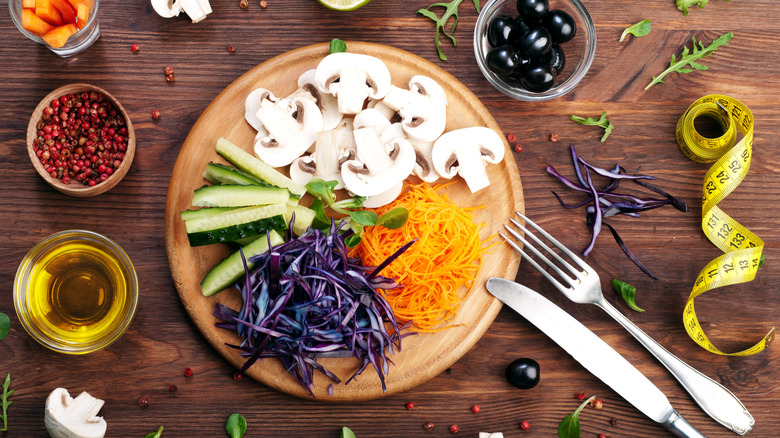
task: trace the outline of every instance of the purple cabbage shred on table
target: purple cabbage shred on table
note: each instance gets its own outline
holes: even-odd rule
[[[283,365],[313,397],[313,371],[319,371],[335,383],[341,383],[340,378],[316,361],[320,358],[337,357],[355,357],[363,362],[347,381],[346,385],[371,365],[376,371],[385,392],[385,378],[392,363],[387,354],[401,350],[401,338],[411,333],[400,334],[408,325],[399,326],[387,301],[376,289],[389,289],[401,287],[393,280],[378,273],[415,241],[407,243],[378,267],[363,267],[359,259],[349,257],[346,241],[352,230],[342,231],[346,224],[333,221],[328,233],[311,228],[296,239],[291,235],[289,240],[250,260],[256,264],[237,285],[243,300],[242,308],[236,310],[219,303],[215,305],[213,315],[222,321],[215,326],[237,332],[242,341],[240,345],[228,345],[241,351],[241,355],[247,359],[239,372],[244,373],[257,361],[266,358],[278,358]]]
[[[648,175],[629,174],[618,164],[611,170],[597,167],[592,165],[579,156],[572,144],[571,149],[572,159],[577,180],[573,181],[560,174],[551,166],[546,167],[547,172],[554,176],[570,189],[588,194],[585,200],[575,204],[566,203],[555,191],[552,192],[563,207],[574,209],[586,206],[586,220],[592,231],[592,236],[589,244],[583,252],[586,257],[593,250],[597,238],[601,231],[603,225],[607,227],[622,250],[640,269],[652,278],[657,279],[633,254],[612,225],[605,222],[604,218],[620,215],[635,217],[639,217],[641,212],[667,205],[671,205],[682,212],[688,212],[688,206],[684,201],[668,193],[647,181],[656,179]],[[637,184],[662,196],[664,198],[640,197],[629,194],[615,192],[622,180],[630,180]],[[591,172],[608,180],[607,184],[601,189],[597,188],[591,176]]]

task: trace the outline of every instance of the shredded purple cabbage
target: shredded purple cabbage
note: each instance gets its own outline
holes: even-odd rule
[[[566,186],[571,189],[588,195],[587,199],[574,204],[565,202],[561,196],[554,192],[552,193],[564,208],[574,209],[586,206],[586,217],[588,225],[592,227],[592,236],[589,244],[583,252],[586,257],[593,249],[597,238],[604,224],[608,227],[619,246],[634,263],[652,278],[656,278],[631,252],[612,226],[604,222],[604,218],[612,217],[618,215],[640,217],[640,212],[661,207],[665,205],[671,205],[680,211],[687,212],[689,208],[684,201],[647,182],[655,177],[647,175],[628,174],[618,163],[612,170],[597,167],[590,164],[577,154],[573,145],[570,147],[572,160],[577,180],[573,181],[560,174],[551,166],[547,166],[547,172],[554,176]],[[630,194],[616,192],[621,180],[630,180],[643,187],[663,196],[665,198],[641,197]],[[607,185],[602,189],[598,189],[591,178],[591,171],[602,177],[607,178]]]
[[[362,266],[359,259],[349,257],[345,240],[352,231],[341,232],[345,222],[336,225],[334,220],[328,233],[311,228],[298,238],[293,238],[252,259],[257,266],[236,285],[243,298],[243,306],[238,311],[218,303],[212,313],[221,321],[216,326],[237,332],[242,341],[241,345],[228,345],[241,351],[246,360],[239,373],[244,373],[255,362],[264,358],[278,358],[284,366],[313,397],[313,371],[319,371],[336,383],[341,383],[340,378],[316,361],[320,357],[357,357],[363,363],[345,384],[351,382],[370,365],[375,369],[386,391],[385,378],[392,362],[385,352],[394,353],[401,349],[401,331],[409,325],[399,326],[389,304],[375,289],[392,289],[400,286],[393,280],[379,275],[380,270],[408,248],[414,241],[408,243],[377,268]]]

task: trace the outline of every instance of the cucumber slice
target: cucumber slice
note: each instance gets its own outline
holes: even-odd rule
[[[232,166],[210,162],[207,166],[203,173],[203,178],[214,184],[243,185],[247,185],[272,186],[272,185],[250,174]]]
[[[194,191],[192,204],[195,206],[208,207],[235,207],[264,205],[286,203],[289,199],[289,191],[283,188],[258,186],[254,185],[213,185],[202,187]]]
[[[287,204],[274,204],[274,205],[237,208],[211,215],[200,217],[185,221],[186,230],[188,234],[197,232],[213,230],[226,227],[233,225],[238,225],[279,215],[284,215],[287,210]]]
[[[284,242],[283,238],[275,231],[271,231],[266,235],[264,235],[226,257],[209,272],[204,278],[201,283],[202,292],[204,296],[211,296],[233,285],[245,272],[244,264],[241,255],[242,251],[247,264],[247,268],[252,269],[255,264],[249,261],[250,258],[269,251],[269,240],[272,246],[278,245]]]
[[[287,188],[293,195],[302,196],[306,193],[305,187],[296,183],[289,178],[265,163],[224,138],[219,138],[217,142],[216,149],[217,153],[238,168],[277,187]]]
[[[294,234],[299,236],[305,232],[313,223],[316,213],[309,208],[301,205],[289,206],[288,204],[288,209],[285,215],[285,219],[288,225],[294,212],[295,216],[295,220],[292,230]]]
[[[199,246],[220,243],[226,243],[265,233],[269,230],[286,230],[287,224],[283,215],[277,215],[269,218],[264,218],[249,222],[210,230],[188,233],[188,239],[191,246]]]
[[[182,220],[186,221],[189,220],[213,215],[237,209],[234,207],[214,207],[212,208],[202,208],[195,210],[187,210],[180,213]]]

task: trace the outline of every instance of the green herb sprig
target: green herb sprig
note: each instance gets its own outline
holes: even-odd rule
[[[687,16],[688,12],[688,7],[692,7],[698,5],[702,9],[708,2],[708,0],[676,0],[676,5],[679,10],[682,11],[684,16]],[[729,1],[731,0],[724,0]]]
[[[335,38],[333,39],[332,39],[329,45],[329,53],[333,54],[334,53],[338,53],[345,52],[347,51],[347,47],[346,43],[342,40]]]
[[[650,32],[652,27],[649,19],[644,20],[630,26],[624,30],[618,42],[623,42],[626,36],[630,34],[636,37],[641,37],[646,36]]]
[[[2,394],[0,397],[0,407],[2,411],[0,416],[3,421],[3,426],[0,430],[0,432],[6,432],[8,429],[8,422],[7,409],[13,402],[9,400],[10,396],[13,394],[14,390],[10,388],[11,379],[10,377],[10,373],[8,373],[4,382],[2,386]]]
[[[160,438],[164,429],[164,427],[162,426],[160,426],[157,431],[151,433],[146,435],[144,438]]]
[[[341,431],[340,438],[356,438],[356,436],[353,431],[351,431],[348,427],[344,426]]]
[[[458,20],[458,8],[463,0],[453,0],[448,3],[441,2],[432,4],[425,8],[420,9],[416,12],[434,21],[436,25],[435,38],[435,45],[439,58],[443,61],[448,61],[442,50],[441,45],[440,34],[443,34],[451,40],[453,47],[457,47],[457,42],[454,35]],[[437,16],[430,8],[441,7],[445,9],[441,17]],[[444,29],[451,17],[453,20],[449,33]],[[472,0],[478,14],[480,11],[479,0]]]
[[[247,424],[245,418],[241,414],[235,413],[229,416],[226,422],[226,430],[230,438],[242,438],[247,430]]]
[[[718,47],[726,46],[733,36],[733,33],[729,32],[714,40],[710,45],[705,47],[701,41],[697,41],[695,37],[692,37],[692,46],[693,50],[691,51],[685,46],[678,61],[673,54],[671,58],[670,66],[658,76],[654,76],[652,81],[645,87],[645,91],[657,83],[664,83],[663,78],[669,73],[674,72],[687,74],[695,70],[708,70],[708,67],[695,61],[714,53]],[[686,65],[690,67],[686,69]]]
[[[10,330],[10,319],[7,314],[1,313],[0,314],[0,340],[4,339],[6,337]]]
[[[584,401],[572,414],[570,414],[560,422],[557,430],[559,438],[580,438],[581,430],[580,428],[579,415],[586,405],[596,398],[595,395]]]
[[[623,300],[627,303],[629,307],[636,311],[641,312],[646,311],[636,305],[635,298],[636,288],[627,283],[617,279],[612,279],[612,286],[616,293],[623,298]]]
[[[589,126],[596,126],[600,127],[604,129],[604,133],[600,141],[605,142],[607,138],[611,133],[615,126],[607,119],[607,113],[605,110],[598,119],[594,118],[586,118],[579,116],[575,115],[571,115],[570,119],[582,125]]]

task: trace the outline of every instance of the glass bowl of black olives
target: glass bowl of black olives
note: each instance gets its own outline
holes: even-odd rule
[[[583,4],[578,0],[489,0],[479,15],[474,32],[474,47],[476,60],[482,73],[493,86],[506,95],[522,101],[545,101],[565,95],[575,88],[585,76],[594,58],[596,46],[596,33],[592,19]]]

